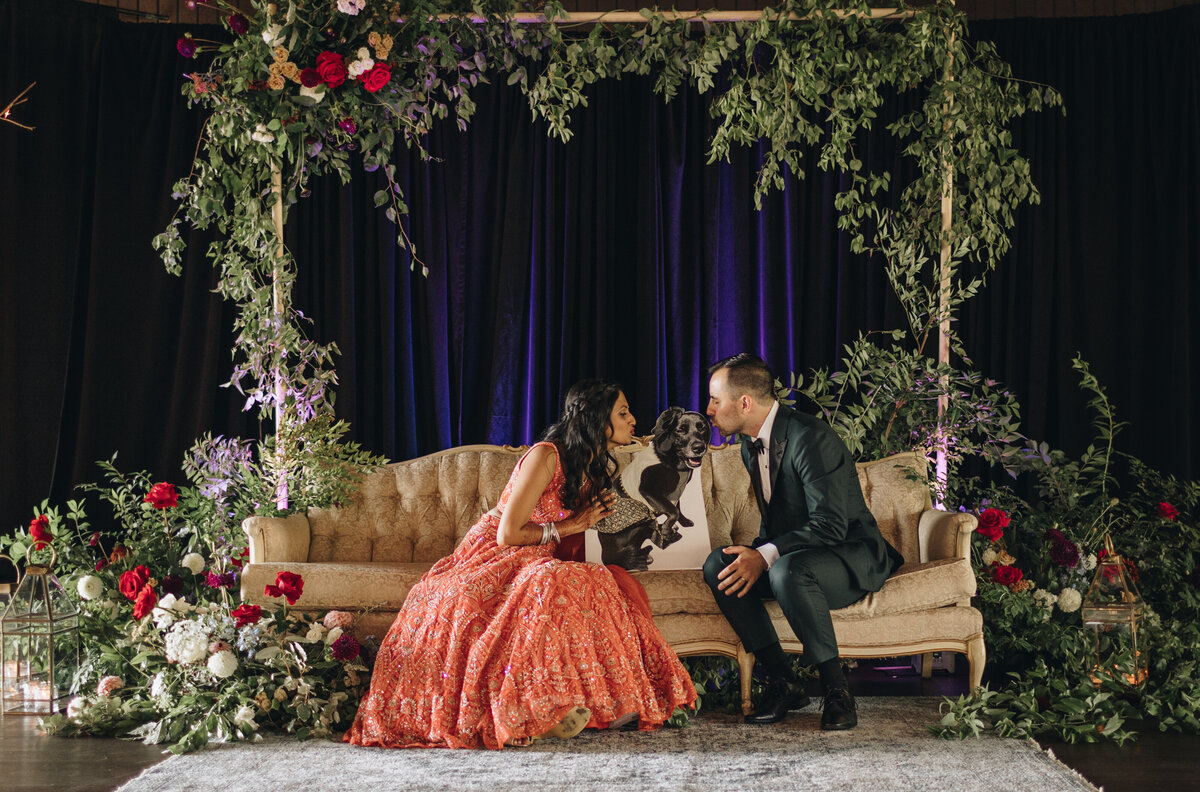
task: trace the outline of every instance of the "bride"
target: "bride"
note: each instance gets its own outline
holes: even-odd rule
[[[690,678],[653,623],[643,590],[624,570],[555,557],[562,540],[577,541],[608,513],[615,462],[609,450],[631,442],[636,421],[618,384],[593,379],[574,385],[567,394],[561,419],[518,462],[495,508],[482,516],[450,556],[437,562],[410,592],[376,657],[371,686],[344,741],[359,745],[389,747],[464,747],[524,745],[540,737],[572,737],[585,727],[608,728],[638,719],[640,730],[656,729],[680,706],[692,706],[697,695]]]

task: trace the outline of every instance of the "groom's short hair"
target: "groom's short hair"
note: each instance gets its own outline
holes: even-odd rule
[[[774,400],[774,378],[768,366],[760,357],[747,353],[739,353],[716,362],[709,369],[710,376],[723,368],[727,371],[727,381],[731,395],[737,397],[744,394],[750,396],[760,403],[764,403]]]

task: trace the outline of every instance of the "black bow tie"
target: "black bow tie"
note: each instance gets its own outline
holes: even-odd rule
[[[762,453],[765,449],[763,440],[759,438],[748,438],[747,441],[748,446],[753,453]]]

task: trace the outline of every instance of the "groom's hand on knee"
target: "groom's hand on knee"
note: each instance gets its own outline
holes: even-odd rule
[[[762,555],[755,549],[743,546],[730,546],[722,550],[726,554],[738,556],[718,573],[718,589],[728,595],[743,597],[747,594],[767,568],[766,562]]]

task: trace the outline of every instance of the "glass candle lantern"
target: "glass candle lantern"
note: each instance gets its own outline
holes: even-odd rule
[[[1084,626],[1091,635],[1093,649],[1089,675],[1094,684],[1099,685],[1106,676],[1132,686],[1142,685],[1148,675],[1147,657],[1139,635],[1145,607],[1132,575],[1132,569],[1123,557],[1116,553],[1110,536],[1105,536],[1105,554],[1098,561],[1095,576],[1083,600],[1081,611]]]
[[[80,643],[78,610],[52,572],[55,554],[48,566],[29,564],[27,552],[25,572],[12,594],[0,620],[0,690],[3,694],[2,714],[49,714],[63,709],[70,696],[74,674],[79,664]]]

